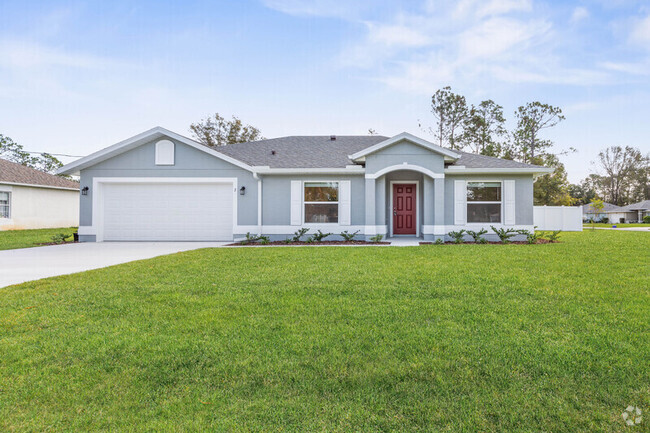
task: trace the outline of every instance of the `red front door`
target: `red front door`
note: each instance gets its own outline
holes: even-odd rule
[[[416,184],[393,184],[393,234],[398,235],[416,235]]]

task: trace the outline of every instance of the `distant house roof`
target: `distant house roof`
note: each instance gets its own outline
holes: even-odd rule
[[[613,212],[620,211],[621,207],[608,203],[605,202],[602,210],[601,213],[609,212]],[[593,208],[591,202],[590,204],[586,204],[582,206],[582,211],[583,215],[586,214],[591,213],[595,213],[595,210]]]
[[[79,189],[79,183],[74,181],[69,180],[62,177],[53,175],[0,158],[0,184],[6,184],[29,185],[61,189]]]
[[[237,143],[213,148],[217,151],[252,166],[267,166],[271,168],[343,168],[354,163],[349,156],[371,147],[389,139],[389,137],[377,136],[338,136],[334,139],[330,136],[292,136],[241,143]],[[520,162],[453,150],[453,153],[461,155],[451,166],[463,166],[467,168],[525,169],[546,168]]]
[[[630,212],[640,210],[650,210],[650,200],[645,200],[640,202],[621,207],[621,211],[626,212]]]

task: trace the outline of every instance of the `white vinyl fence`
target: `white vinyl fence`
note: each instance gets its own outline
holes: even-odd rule
[[[577,206],[534,206],[534,215],[533,224],[537,226],[537,230],[551,230],[574,231],[582,231],[582,208]]]

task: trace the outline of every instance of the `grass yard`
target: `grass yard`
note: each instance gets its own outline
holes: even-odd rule
[[[76,231],[76,227],[69,228],[40,229],[22,230],[0,231],[0,250],[6,250],[41,246],[40,244],[51,242],[51,237],[62,233],[71,236]],[[73,240],[71,238],[67,240]]]
[[[615,225],[619,228],[629,228],[644,227],[650,229],[650,224],[640,223],[606,223],[608,224],[602,223],[595,223],[593,226],[597,227],[610,228]],[[586,223],[582,225],[584,229],[592,228],[592,223]]]
[[[197,431],[374,432],[378,431],[519,432],[588,432],[649,431],[650,416],[650,235],[642,232],[587,231],[562,235],[563,243],[539,245],[433,245],[407,248],[363,247],[239,248],[198,250],[0,289],[0,431]],[[620,414],[630,405],[644,409],[642,425],[627,429]]]

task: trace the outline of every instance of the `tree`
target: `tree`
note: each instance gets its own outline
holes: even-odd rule
[[[63,166],[62,162],[52,155],[47,153],[36,154],[39,156],[32,156],[32,153],[25,151],[22,145],[15,142],[10,138],[0,134],[0,157],[7,160],[48,173],[54,173],[59,167]]]
[[[491,100],[482,101],[478,106],[472,105],[464,124],[463,142],[475,153],[491,156],[498,156],[501,152],[501,144],[496,139],[504,136],[507,132],[504,126],[505,120],[503,113],[503,107]]]
[[[517,121],[517,126],[513,134],[514,143],[521,161],[528,162],[535,158],[553,145],[552,141],[540,139],[539,135],[542,130],[553,127],[565,119],[560,108],[545,104],[535,101],[519,107],[515,114]]]
[[[195,139],[210,147],[223,146],[229,144],[254,141],[259,140],[263,138],[259,129],[250,125],[244,125],[241,120],[234,116],[231,120],[227,120],[216,112],[213,117],[208,117],[190,125],[190,130]]]
[[[554,172],[539,177],[534,184],[534,205],[540,205],[560,206],[562,205],[569,206],[573,205],[575,201],[569,193],[569,184],[565,168],[556,155],[550,154],[546,154],[536,157],[532,162],[536,164],[554,168]]]
[[[607,201],[620,206],[633,201],[629,201],[645,194],[644,190],[648,187],[642,183],[647,181],[650,159],[648,156],[644,156],[639,149],[628,146],[624,148],[620,146],[612,146],[600,152],[598,156],[598,160],[600,167],[604,172],[604,176],[602,176],[602,184],[603,194]],[[632,192],[636,189],[636,193]]]
[[[601,183],[601,177],[595,174],[590,174],[587,178],[583,179],[579,184],[569,184],[569,193],[577,205],[585,205],[600,197],[599,192]]]
[[[452,92],[450,87],[448,86],[436,91],[431,100],[431,110],[436,120],[436,127],[431,129],[440,146],[455,149],[461,149],[463,146],[461,130],[469,114],[465,97]]]
[[[595,221],[600,218],[598,218],[599,214],[601,213],[604,208],[604,203],[603,201],[599,199],[594,199],[590,204],[591,208],[593,209],[595,214],[595,218],[592,219],[592,230],[596,229],[595,228]]]

